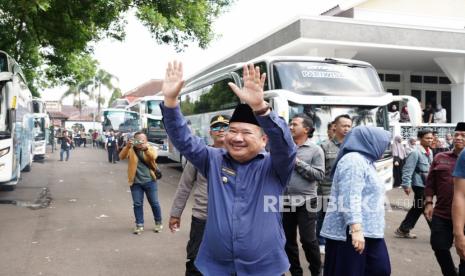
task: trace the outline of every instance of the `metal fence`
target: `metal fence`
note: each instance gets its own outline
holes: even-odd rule
[[[403,139],[406,140],[412,137],[416,138],[418,130],[423,129],[429,128],[438,133],[439,138],[445,138],[446,134],[448,133],[453,134],[454,130],[456,126],[455,124],[423,124],[422,126],[418,127],[411,126],[411,124],[407,123],[399,123],[400,127],[400,133]],[[394,133],[394,126],[390,124],[390,131]]]

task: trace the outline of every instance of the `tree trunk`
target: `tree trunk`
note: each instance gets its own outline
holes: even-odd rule
[[[82,92],[78,91],[79,103],[78,102],[79,108],[79,120],[81,120],[82,114],[82,108],[81,97],[81,93]]]
[[[101,85],[99,82],[99,88],[97,101],[98,105],[97,114],[97,118],[100,118],[100,105],[101,89]]]

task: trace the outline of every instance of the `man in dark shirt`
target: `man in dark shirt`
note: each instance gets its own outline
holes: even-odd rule
[[[331,171],[340,147],[343,142],[345,137],[352,128],[352,118],[347,114],[343,114],[336,117],[333,122],[334,126],[334,136],[330,138],[328,130],[328,140],[325,141],[320,145],[323,150],[325,159],[325,176],[318,187],[318,195],[321,199],[321,207],[319,211],[317,223],[317,234],[320,247],[320,253],[324,255],[325,249],[325,238],[320,235],[321,228],[323,223],[326,211],[326,207],[329,202],[329,197],[331,193],[332,178],[331,177]]]
[[[305,114],[301,113],[294,116],[289,125],[293,139],[297,147],[297,155],[295,167],[288,185],[285,190],[284,194],[288,202],[283,210],[283,226],[286,238],[285,250],[291,265],[290,270],[292,276],[300,276],[304,274],[299,259],[299,250],[297,240],[297,230],[298,228],[301,243],[307,260],[309,264],[309,269],[312,275],[320,275],[321,265],[321,261],[320,252],[316,235],[317,205],[317,189],[318,181],[323,180],[325,173],[324,154],[322,149],[310,141],[314,131],[312,119]]]
[[[441,268],[443,275],[456,275],[455,266],[450,251],[453,241],[453,228],[451,214],[451,210],[454,190],[452,173],[455,167],[458,156],[465,146],[465,124],[459,122],[455,130],[453,143],[454,147],[452,151],[439,153],[435,156],[426,181],[424,212],[426,217],[431,223],[431,235],[430,242],[435,254],[437,260]],[[459,267],[461,275],[465,275],[465,264],[462,260]],[[436,196],[436,203],[433,210],[433,197]]]

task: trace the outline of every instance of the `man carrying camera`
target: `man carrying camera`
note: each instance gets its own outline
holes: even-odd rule
[[[162,223],[161,210],[158,198],[156,176],[155,172],[157,169],[156,161],[157,155],[156,149],[151,146],[147,143],[147,138],[145,134],[141,132],[136,132],[133,139],[129,140],[126,145],[121,151],[119,155],[121,160],[128,158],[128,179],[130,186],[131,193],[133,201],[133,206],[136,226],[133,232],[135,234],[141,234],[144,230],[143,202],[144,194],[146,195],[152,210],[155,222],[154,232],[161,232],[163,227]]]

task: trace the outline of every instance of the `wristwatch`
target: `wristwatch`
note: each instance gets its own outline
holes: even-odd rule
[[[355,229],[351,229],[351,227],[349,227],[349,234],[352,234],[358,232],[362,232],[363,231],[362,227]]]

